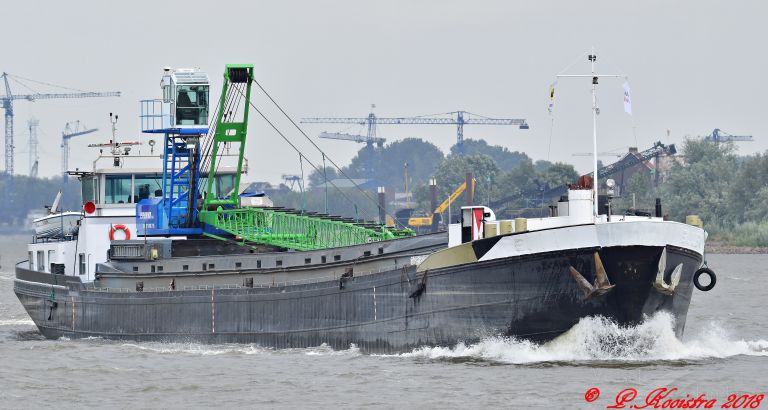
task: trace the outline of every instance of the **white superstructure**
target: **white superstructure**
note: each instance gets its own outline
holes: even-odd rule
[[[107,262],[111,240],[136,238],[136,203],[145,198],[162,196],[161,190],[163,173],[161,167],[153,168],[99,167],[99,160],[106,159],[110,164],[114,163],[112,155],[102,155],[94,164],[93,171],[84,172],[80,171],[70,173],[77,176],[80,182],[83,208],[82,212],[65,211],[46,216],[54,222],[64,218],[69,227],[65,236],[36,235],[33,242],[28,245],[29,269],[45,272],[78,276],[85,282],[94,280],[95,264]],[[223,192],[228,192],[233,188],[235,171],[232,167],[222,166],[217,173],[214,188]]]

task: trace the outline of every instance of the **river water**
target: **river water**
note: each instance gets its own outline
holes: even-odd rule
[[[765,297],[768,286],[768,255],[708,255],[709,266],[718,273],[717,287],[707,293],[695,291],[683,340],[675,339],[669,315],[656,315],[634,328],[620,328],[601,318],[586,318],[563,336],[545,345],[491,338],[474,345],[445,348],[423,348],[399,355],[362,355],[354,347],[338,352],[323,346],[307,349],[274,350],[252,345],[215,345],[112,342],[98,339],[78,340],[43,340],[13,293],[13,264],[26,256],[24,236],[5,236],[0,243],[0,408],[84,408],[187,408],[191,407],[308,408],[403,408],[426,409],[463,408],[569,408],[602,409],[614,403],[617,394],[628,387],[638,390],[634,404],[643,404],[653,388],[678,388],[666,399],[704,396],[717,401],[716,409],[726,402],[730,394],[768,394],[768,316],[765,312]],[[587,402],[584,394],[593,386],[602,392],[594,402]],[[768,408],[764,399],[757,408]]]

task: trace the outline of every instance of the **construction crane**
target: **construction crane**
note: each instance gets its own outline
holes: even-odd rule
[[[367,166],[366,173],[369,179],[373,179],[374,159],[374,143],[378,148],[382,148],[386,140],[387,139],[371,136],[354,135],[342,133],[334,133],[322,132],[319,136],[319,138],[351,141],[359,143],[366,143],[366,157]]]
[[[612,175],[635,166],[644,162],[656,159],[658,165],[658,158],[662,156],[671,156],[678,153],[674,144],[666,145],[658,141],[649,149],[631,155],[627,155],[618,161],[603,167],[598,170],[598,178],[603,180]],[[523,196],[536,197],[542,202],[550,199],[559,197],[567,192],[567,185],[560,185],[555,187],[540,187],[539,189],[505,197],[490,203],[490,207],[494,208],[498,208],[513,200]],[[589,172],[586,176],[592,176],[594,172]]]
[[[72,123],[66,123],[65,128],[62,133],[62,141],[61,145],[62,153],[62,159],[61,163],[64,182],[66,183],[68,179],[68,173],[69,147],[69,140],[75,137],[92,133],[99,130],[97,128],[89,129],[83,125],[82,128],[79,120]]]
[[[465,181],[447,198],[433,210],[432,214],[426,217],[412,217],[408,219],[408,226],[414,228],[433,226],[433,219],[436,214],[440,218],[442,213],[448,209],[451,203],[455,202],[458,197],[467,189],[467,182]],[[471,190],[474,193],[476,181],[473,177]]]
[[[38,145],[37,130],[39,126],[39,120],[33,117],[28,120],[29,140],[29,168],[30,166],[29,177],[36,178],[38,174],[39,160],[37,149]]]
[[[619,158],[626,154],[625,153],[605,152],[598,152],[597,155],[599,156],[610,157],[614,157]],[[590,157],[594,155],[593,153],[573,153],[572,156],[588,156]]]
[[[3,109],[5,110],[5,172],[9,175],[13,175],[14,171],[13,119],[14,115],[13,108],[13,100],[24,100],[33,101],[45,99],[65,99],[99,97],[120,97],[120,91],[108,92],[91,92],[79,90],[74,93],[38,93],[21,81],[22,80],[55,87],[67,89],[67,88],[24,78],[4,72],[0,75],[3,79],[5,87],[5,96],[1,97]],[[31,94],[12,94],[9,82],[9,78],[13,80],[34,93]]]
[[[711,134],[704,137],[705,140],[711,141],[715,143],[725,142],[748,141],[753,141],[753,136],[742,136],[732,135],[723,131],[716,127]]]
[[[520,129],[530,129],[525,119],[491,118],[475,114],[465,111],[454,111],[446,113],[426,116],[408,117],[377,117],[372,111],[367,117],[313,118],[306,118],[302,119],[302,123],[348,124],[359,124],[367,127],[367,132],[366,141],[376,139],[376,127],[381,124],[396,125],[402,125],[406,124],[415,125],[457,125],[457,150],[460,155],[464,155],[464,144],[463,131],[464,125],[472,124],[481,125],[518,125]],[[444,117],[449,114],[451,117]]]
[[[298,185],[299,189],[303,192],[303,183],[302,178],[300,175],[290,174],[283,174],[281,177],[283,180],[285,184],[290,184],[289,188],[292,190],[294,189],[294,186]]]

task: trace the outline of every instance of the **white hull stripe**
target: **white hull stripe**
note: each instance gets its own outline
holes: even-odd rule
[[[706,232],[699,228],[681,223],[649,219],[648,221],[626,221],[564,227],[504,236],[478,260],[483,261],[525,255],[575,249],[626,246],[665,246],[670,245],[703,254],[706,236]]]

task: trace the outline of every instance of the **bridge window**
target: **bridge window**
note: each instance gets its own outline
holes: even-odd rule
[[[131,193],[131,175],[107,175],[105,178],[105,194],[104,203],[109,204],[124,203],[128,203],[132,202]]]
[[[208,116],[208,85],[180,85],[177,87],[176,110],[176,125],[206,125]]]
[[[36,266],[38,271],[44,271],[45,265],[45,255],[44,251],[40,250],[42,251],[37,251],[37,261]]]
[[[99,203],[98,198],[98,178],[90,176],[84,176],[81,181],[81,185],[82,201],[84,205],[87,201],[92,201],[95,203]]]

